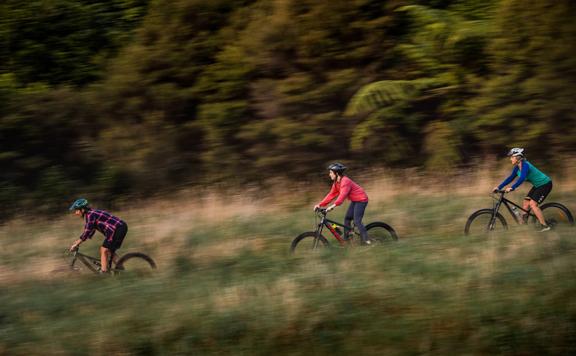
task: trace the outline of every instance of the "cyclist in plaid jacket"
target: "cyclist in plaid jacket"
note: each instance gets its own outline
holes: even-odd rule
[[[128,228],[126,223],[117,217],[103,210],[92,209],[89,205],[87,199],[79,198],[71,206],[69,210],[73,212],[78,216],[85,220],[84,230],[79,239],[74,242],[70,248],[71,251],[77,249],[81,243],[92,237],[97,230],[105,236],[103,243],[100,249],[101,261],[101,272],[105,273],[108,272],[108,262],[112,256],[113,262],[117,262],[118,257],[115,252],[120,248],[127,233]]]

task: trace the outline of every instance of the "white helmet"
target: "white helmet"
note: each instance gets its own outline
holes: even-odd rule
[[[507,156],[511,156],[523,158],[524,156],[524,148],[513,148],[508,152]]]

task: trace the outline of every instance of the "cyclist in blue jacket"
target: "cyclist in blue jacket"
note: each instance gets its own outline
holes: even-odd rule
[[[512,182],[517,177],[517,181],[511,186],[505,189],[506,193],[513,191],[525,181],[532,182],[533,186],[524,199],[523,204],[524,210],[532,210],[542,226],[541,232],[551,230],[545,220],[542,212],[538,205],[542,203],[552,190],[552,180],[524,158],[524,148],[512,148],[508,153],[511,162],[514,166],[511,175],[502,182],[499,186],[494,188],[494,190],[500,190],[504,187]],[[524,222],[524,215],[522,220]]]

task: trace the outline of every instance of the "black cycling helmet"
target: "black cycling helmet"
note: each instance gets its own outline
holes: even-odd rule
[[[328,170],[330,170],[336,173],[337,174],[342,175],[346,169],[346,168],[347,167],[340,163],[333,163],[328,166]]]

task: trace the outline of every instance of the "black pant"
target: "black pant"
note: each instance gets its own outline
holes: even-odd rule
[[[538,203],[536,204],[541,204],[550,193],[552,189],[553,185],[552,186],[552,181],[549,182],[539,187],[532,187],[530,191],[528,193],[526,198],[524,199],[531,199]]]
[[[113,253],[120,248],[125,237],[127,233],[128,229],[127,225],[125,223],[123,224],[119,224],[116,229],[112,237],[110,238],[105,238],[105,239],[102,245],[103,247],[107,248],[113,252]]]
[[[365,227],[362,222],[365,210],[367,206],[368,202],[351,202],[346,214],[345,219],[345,225],[350,226],[351,221],[353,220],[359,231],[363,242],[368,240],[367,232]]]

